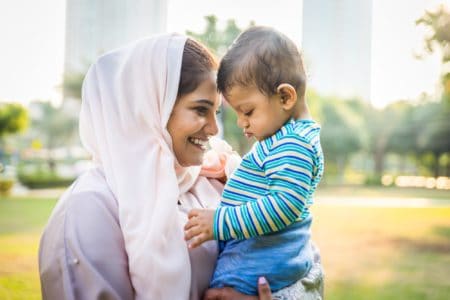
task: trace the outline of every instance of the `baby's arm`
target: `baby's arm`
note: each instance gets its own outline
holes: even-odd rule
[[[215,239],[221,240],[238,239],[244,239],[278,231],[286,227],[301,217],[307,207],[306,202],[311,184],[314,165],[314,152],[312,146],[303,139],[296,137],[282,139],[261,164],[270,183],[268,195],[240,206],[221,206],[215,210],[195,209],[190,212],[188,222],[185,227],[185,240],[192,240],[190,247],[195,247],[208,240]]]
[[[295,136],[286,136],[270,152],[261,164],[269,181],[269,193],[265,196],[240,206],[222,206],[217,209],[214,218],[214,238],[219,240],[240,239],[245,239],[281,230],[300,218],[307,208],[307,200],[311,186],[315,155],[311,144],[301,137]]]

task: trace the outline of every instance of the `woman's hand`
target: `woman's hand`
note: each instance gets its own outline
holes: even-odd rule
[[[271,300],[272,298],[271,290],[269,285],[264,277],[260,277],[258,281],[258,296],[251,296],[243,294],[238,292],[232,288],[228,287],[222,288],[216,288],[207,290],[204,296],[203,300],[262,300]]]
[[[215,210],[209,209],[193,209],[189,212],[188,217],[189,219],[184,228],[185,232],[185,240],[191,240],[188,247],[193,248],[200,246],[204,242],[213,239],[213,227]]]

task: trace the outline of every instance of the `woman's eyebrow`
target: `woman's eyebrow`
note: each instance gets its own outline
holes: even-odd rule
[[[206,99],[199,99],[194,102],[199,103],[200,103],[208,105],[212,107],[214,106],[214,102],[210,100]]]

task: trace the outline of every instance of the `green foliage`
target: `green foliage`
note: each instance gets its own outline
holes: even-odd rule
[[[44,144],[43,146],[49,149],[52,149],[57,146],[67,144],[76,133],[77,125],[77,120],[73,117],[69,116],[63,109],[61,106],[60,108],[54,107],[50,102],[39,102],[41,103],[36,103],[41,111],[42,116],[32,120],[32,127],[45,136],[42,140]]]
[[[368,174],[365,179],[364,181],[364,185],[371,186],[380,186],[382,185],[381,181],[381,177],[379,175],[373,174]]]
[[[72,145],[78,140],[77,127],[78,121],[76,116],[72,115],[65,110],[64,107],[54,107],[50,102],[35,102],[33,104],[36,110],[40,112],[38,117],[32,119],[32,127],[33,131],[29,133],[30,137],[32,141],[38,141],[42,143],[42,147],[49,150],[48,164],[52,170],[55,166],[54,158],[51,155],[51,150],[59,147]]]
[[[77,99],[81,99],[81,95],[82,85],[85,75],[85,73],[68,73],[64,75],[63,84],[63,89],[64,95],[65,97],[69,97]]]
[[[446,104],[447,106],[450,105],[450,12],[444,5],[440,5],[436,11],[427,11],[421,18],[416,21],[417,25],[426,27],[429,33],[425,40],[425,48],[427,52],[431,53],[439,50],[441,54],[443,72],[441,78],[442,87],[443,87],[442,99]]]
[[[19,164],[17,176],[19,181],[25,186],[32,189],[45,188],[66,187],[70,185],[74,180],[74,178],[67,178],[59,176],[52,168],[47,165],[45,161],[40,162],[38,161],[23,161]]]
[[[7,103],[3,104],[0,104],[0,138],[8,134],[12,134],[20,131],[25,129],[28,125],[29,120],[27,111],[22,105],[15,103]]]
[[[33,189],[51,188],[62,187],[66,187],[70,185],[74,180],[74,178],[62,178],[54,173],[50,173],[40,172],[35,174],[18,174],[18,178],[21,183],[27,187]]]
[[[435,52],[439,47],[442,52],[442,61],[446,62],[450,61],[450,13],[443,4],[434,12],[428,11],[419,19],[416,22],[417,25],[422,25],[430,29],[429,34],[425,39],[425,44],[427,52]]]
[[[417,140],[418,147],[421,152],[429,151],[438,156],[446,152],[450,152],[450,110],[446,109],[444,102],[440,102],[438,103],[431,103],[426,105],[422,105],[419,117],[415,126],[419,128]]]
[[[428,99],[419,104],[413,104],[407,101],[399,101],[380,110],[373,107],[368,103],[357,99],[341,99],[321,96],[311,89],[307,89],[307,98],[313,117],[322,124],[321,140],[326,158],[325,181],[334,182],[343,182],[346,171],[356,154],[359,156],[364,155],[364,159],[368,162],[364,164],[365,169],[358,172],[371,174],[366,177],[365,183],[378,185],[386,167],[386,155],[393,154],[417,163],[415,171],[432,175],[450,175],[450,163],[441,157],[447,157],[450,152],[450,103],[450,68],[446,66],[450,59],[450,13],[441,8],[435,12],[427,12],[416,24],[430,28],[430,34],[426,39],[427,51],[442,50],[443,71],[442,78],[443,94],[441,99]],[[242,30],[236,24],[234,20],[229,20],[224,30],[218,29],[218,20],[214,15],[205,16],[206,26],[202,33],[187,31],[187,33],[207,45],[220,56],[224,54],[227,48]],[[222,116],[225,138],[241,155],[250,149],[251,141],[246,140],[237,126],[235,113],[225,105]]]
[[[214,53],[220,57],[225,53],[227,49],[242,31],[242,29],[238,27],[234,19],[229,19],[224,30],[219,30],[217,26],[217,17],[213,15],[209,15],[204,17],[206,21],[206,25],[205,30],[201,33],[196,33],[192,31],[186,31],[186,34],[196,39],[204,44],[210,48]],[[250,26],[254,24],[252,21],[249,25]]]
[[[0,176],[0,195],[8,195],[12,188],[14,184],[14,180],[9,178],[1,178]]]

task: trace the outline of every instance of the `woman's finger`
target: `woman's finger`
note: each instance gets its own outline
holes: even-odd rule
[[[258,291],[259,299],[262,300],[271,300],[272,298],[270,287],[265,277],[260,277],[258,280]]]
[[[221,298],[221,291],[218,289],[208,289],[204,295],[203,300],[220,300]]]

